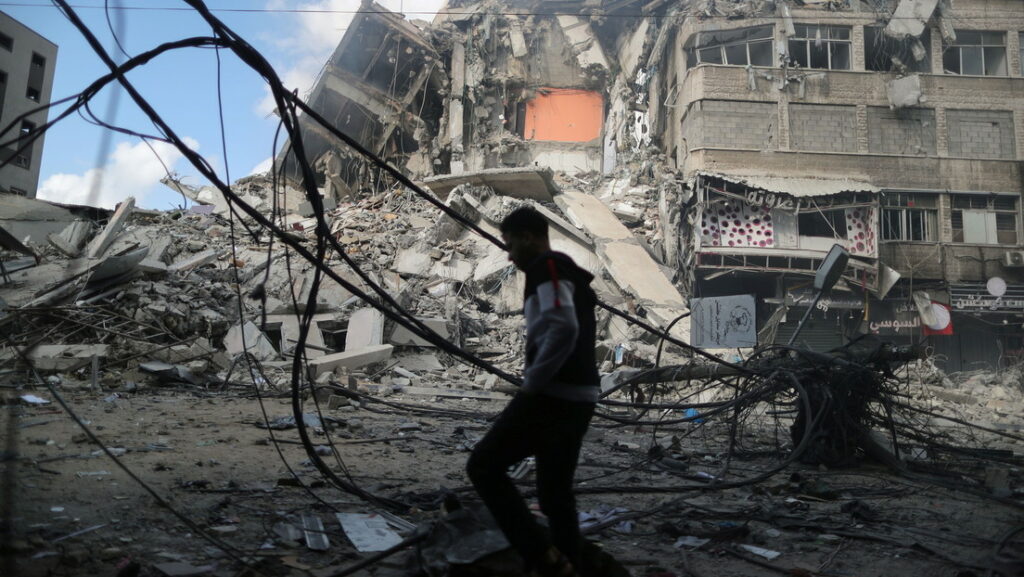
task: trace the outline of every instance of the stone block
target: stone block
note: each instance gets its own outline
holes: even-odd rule
[[[406,346],[433,347],[433,344],[414,334],[404,326],[398,325],[390,337],[389,342],[398,346]],[[446,320],[441,318],[421,318],[420,321],[447,340],[449,333]]]
[[[366,347],[362,349],[327,355],[311,360],[309,364],[311,378],[315,379],[324,373],[334,371],[340,368],[351,370],[386,360],[391,356],[394,347],[388,344]]]
[[[345,342],[345,351],[354,351],[368,347],[383,344],[384,314],[374,308],[364,308],[355,311],[349,319]]]

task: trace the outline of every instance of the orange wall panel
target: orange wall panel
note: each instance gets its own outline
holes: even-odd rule
[[[537,96],[526,103],[526,114],[523,137],[528,140],[570,142],[588,142],[599,138],[601,134],[604,112],[603,96],[597,92],[573,89],[560,89],[547,88],[539,90]]]

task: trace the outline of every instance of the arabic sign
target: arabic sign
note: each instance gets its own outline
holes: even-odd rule
[[[922,325],[918,310],[910,299],[890,302],[872,302],[869,309],[869,316],[868,329],[871,334],[880,335],[914,335],[918,334]]]
[[[823,312],[827,312],[831,309],[863,309],[863,298],[852,294],[840,292],[823,295],[816,306],[816,310]],[[810,305],[813,300],[814,292],[809,289],[788,290],[785,297],[787,305],[793,307],[805,307]]]
[[[787,195],[777,194],[759,190],[747,190],[744,196],[746,203],[752,206],[766,207],[770,209],[776,209],[796,213],[800,206],[797,200]]]
[[[691,343],[695,346],[703,348],[730,348],[753,347],[757,345],[755,296],[751,295],[736,295],[732,296],[700,298],[691,299]]]
[[[950,297],[953,310],[957,311],[979,313],[1001,313],[1024,312],[1024,285],[1008,285],[1001,296],[997,296],[990,294],[985,284],[978,283],[974,284],[950,284]]]

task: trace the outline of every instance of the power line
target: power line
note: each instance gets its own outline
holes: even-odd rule
[[[266,14],[324,14],[347,15],[372,14],[390,15],[397,14],[432,17],[439,14],[455,16],[516,16],[520,17],[541,16],[576,16],[580,17],[599,16],[603,18],[636,19],[664,19],[673,16],[669,14],[637,13],[614,13],[571,11],[461,11],[457,10],[441,12],[417,10],[401,11],[352,9],[348,10],[304,8],[208,8],[211,13]],[[191,7],[171,6],[110,6],[109,11],[162,12],[192,12]],[[0,2],[0,7],[53,8],[52,4],[41,4],[25,2]],[[1003,17],[999,15],[963,15],[955,14],[950,17],[956,21],[983,20]],[[832,18],[840,15],[859,16],[869,18],[877,14],[866,12],[837,12],[822,12],[827,17]],[[69,7],[78,10],[103,10],[108,9],[102,5],[75,4]],[[766,15],[749,17],[761,20],[784,20],[781,15]],[[892,15],[887,20],[901,20],[918,21],[922,18],[910,17],[899,17]]]

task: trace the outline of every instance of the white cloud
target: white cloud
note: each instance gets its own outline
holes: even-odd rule
[[[117,145],[105,166],[88,170],[82,174],[56,173],[47,178],[38,189],[37,198],[68,204],[89,205],[110,208],[130,196],[134,196],[138,204],[142,204],[145,198],[166,174],[165,166],[172,171],[183,156],[173,145],[163,142],[151,142],[152,149],[145,142],[139,141],[134,143],[122,142]],[[186,136],[185,143],[193,149],[198,149],[200,143]]]
[[[277,37],[272,41],[281,53],[281,60],[289,63],[282,69],[278,69],[279,75],[287,90],[297,90],[303,97],[312,87],[315,79],[346,31],[360,5],[360,0],[318,0],[299,3],[285,0],[269,0],[267,9],[290,9],[298,12],[281,16],[292,21],[276,28]],[[378,4],[390,10],[404,11],[408,18],[429,20],[445,4],[445,0],[378,0]],[[276,106],[268,88],[266,95],[258,104],[257,111],[262,117],[271,114]],[[289,30],[291,35],[280,35],[281,30]]]
[[[258,164],[250,171],[249,175],[257,175],[265,173],[270,171],[273,167],[274,157],[272,156],[267,158]]]

